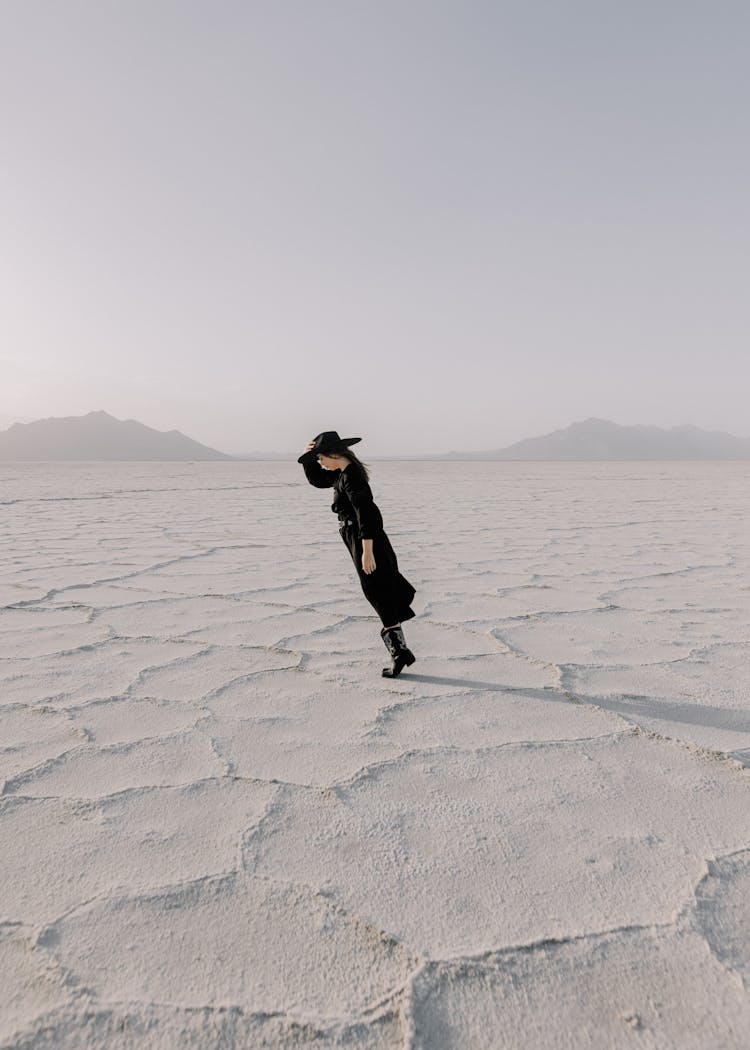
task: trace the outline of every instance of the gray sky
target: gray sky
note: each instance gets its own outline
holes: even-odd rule
[[[746,3],[637,0],[478,2],[143,0],[0,0],[1,229],[0,294],[0,424],[101,409],[163,429],[177,428],[224,451],[295,450],[323,428],[363,437],[363,455],[494,448],[590,416],[669,426],[687,422],[749,435],[750,9]]]

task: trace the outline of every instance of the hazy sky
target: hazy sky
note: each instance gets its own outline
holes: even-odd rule
[[[622,423],[693,424],[750,435],[750,288],[750,7],[745,3],[638,0],[477,1],[244,0],[0,0],[0,201],[0,424],[101,409],[163,429],[177,428],[224,451],[295,450],[322,428],[363,437],[362,455],[495,448],[594,414]]]

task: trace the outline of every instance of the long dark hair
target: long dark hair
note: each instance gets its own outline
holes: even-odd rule
[[[357,455],[349,448],[347,448],[339,454],[344,455],[360,469],[364,475],[366,480],[369,482],[369,467],[359,459]]]

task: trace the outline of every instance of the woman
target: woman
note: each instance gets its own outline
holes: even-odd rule
[[[349,550],[358,573],[364,594],[383,622],[381,636],[392,658],[392,666],[382,670],[383,677],[397,677],[403,668],[414,663],[415,657],[406,645],[401,623],[415,615],[410,605],[416,592],[414,588],[399,572],[396,555],[384,530],[382,516],[372,497],[367,468],[349,448],[361,438],[341,439],[335,430],[319,434],[310,441],[298,462],[302,464],[308,481],[317,488],[333,488],[335,495],[332,509],[338,516],[340,534]]]

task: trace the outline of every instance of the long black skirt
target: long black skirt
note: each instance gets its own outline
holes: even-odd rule
[[[360,580],[364,595],[376,611],[384,626],[391,626],[414,617],[415,613],[410,606],[416,592],[410,582],[399,572],[397,558],[386,532],[381,532],[373,538],[373,552],[376,568],[370,575],[366,574],[362,568],[362,542],[359,538],[357,524],[345,524],[340,527],[341,536],[350,553]]]

